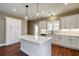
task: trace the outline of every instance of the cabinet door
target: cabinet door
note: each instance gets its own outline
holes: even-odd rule
[[[60,37],[62,36],[55,35],[53,38],[53,42],[57,45],[61,44],[60,43]]]
[[[66,27],[65,19],[66,18],[62,17],[60,23],[61,29],[65,29]]]
[[[5,19],[0,16],[0,44],[5,43]]]
[[[40,29],[46,29],[46,20],[42,21],[39,22],[40,26]]]
[[[77,39],[77,49],[79,49],[79,37],[75,38]]]
[[[77,28],[79,28],[79,14],[77,14]]]
[[[55,44],[55,35],[50,36],[52,37],[52,44]],[[48,34],[47,37],[49,37]]]
[[[15,39],[16,37],[15,42],[16,42],[20,40],[20,39],[17,37],[21,35],[21,20],[16,19],[15,22],[15,29],[16,33],[15,34]]]
[[[69,47],[70,46],[69,37],[67,36],[61,36],[60,42],[60,46],[61,45],[66,47],[67,45]]]
[[[77,18],[76,20],[77,16],[78,15],[73,15],[68,17],[70,21],[69,20],[70,26],[71,30],[72,28],[76,28],[77,26]]]
[[[71,37],[69,38],[70,42],[70,47],[73,48],[77,48],[77,41],[76,37]]]
[[[77,26],[77,15],[72,15],[70,16],[62,17],[61,20],[61,28],[76,28]]]
[[[68,16],[66,17],[65,18],[66,29],[69,29],[70,27],[70,23],[71,21]]]
[[[46,34],[47,29],[46,24],[46,20],[42,21],[39,21],[39,28],[40,30],[39,29],[40,34]]]
[[[12,43],[13,43],[15,39],[16,34],[15,36],[16,33],[15,28],[15,22],[13,21],[16,21],[11,18],[6,18],[6,43],[9,43],[7,44]]]
[[[70,22],[69,24],[70,21],[67,15],[66,17],[62,17],[61,20],[61,29],[65,29],[70,28]]]

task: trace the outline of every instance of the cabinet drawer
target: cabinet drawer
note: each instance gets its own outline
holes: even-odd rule
[[[79,28],[79,14],[77,14],[77,23],[76,21],[77,25],[77,28]]]
[[[70,46],[69,37],[65,36],[61,36],[60,43],[60,45],[64,46],[68,46],[69,47]]]
[[[69,38],[70,42],[70,47],[75,48],[77,48],[77,38],[75,37],[71,37]]]
[[[79,37],[76,38],[77,42],[76,40],[77,44],[77,48],[79,49]]]

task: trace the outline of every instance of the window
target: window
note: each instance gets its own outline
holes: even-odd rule
[[[47,31],[52,31],[53,27],[53,26],[52,22],[47,22]]]
[[[59,30],[59,21],[55,21],[53,24],[53,31]]]
[[[59,30],[59,23],[61,22],[57,21],[53,21],[53,22],[48,21],[47,24],[47,30],[50,31],[54,31]]]

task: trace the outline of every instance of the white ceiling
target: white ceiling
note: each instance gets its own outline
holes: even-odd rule
[[[27,12],[28,10],[28,17],[30,17],[29,19],[36,19],[41,17],[45,17],[49,16],[49,11],[51,15],[52,14],[54,13],[56,15],[66,12],[72,10],[76,8],[79,8],[79,3],[71,3],[73,4],[69,3],[67,4],[69,5],[64,5],[64,3],[39,3],[38,6],[39,15],[37,18],[36,14],[37,8],[37,4],[33,3],[0,3],[0,12],[7,14],[12,16],[13,15],[20,18],[24,18],[26,15],[26,10],[25,5],[29,5]],[[13,10],[15,7],[16,11],[14,12]],[[31,17],[31,16],[32,16],[33,17]]]

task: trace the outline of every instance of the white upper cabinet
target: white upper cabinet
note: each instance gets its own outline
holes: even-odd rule
[[[46,20],[44,20],[42,21],[39,22],[40,29],[46,29]]]
[[[66,23],[65,22],[66,18],[64,17],[62,17],[60,23],[61,29],[67,28],[66,27]]]
[[[7,17],[6,18],[6,43],[8,44],[12,44],[12,43],[20,41],[18,37],[20,34],[21,36],[21,20],[13,18]]]
[[[76,20],[77,16],[78,15],[72,15],[68,17],[69,21],[69,27],[72,28],[77,28],[77,18]]]
[[[76,15],[72,15],[63,17],[61,17],[61,29],[70,29],[68,28],[72,29],[75,28],[79,28],[78,24],[79,26],[79,22],[78,18],[79,20],[79,15],[77,13]]]
[[[61,29],[71,28],[70,27],[70,21],[69,17],[65,16],[67,17],[62,17],[61,20]]]
[[[46,20],[41,20],[43,21],[39,21],[39,29],[38,29],[41,35],[42,34],[46,34],[46,27],[47,29],[46,24]]]
[[[79,28],[79,14],[77,14],[77,28]]]

